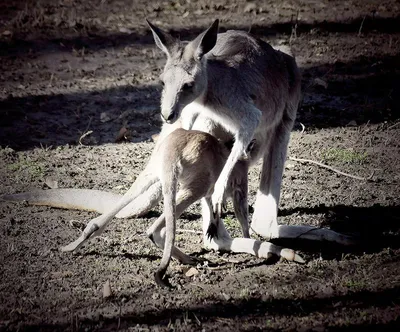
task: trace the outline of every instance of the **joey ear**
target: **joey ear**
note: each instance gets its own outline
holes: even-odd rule
[[[216,43],[217,39],[218,29],[219,25],[219,21],[217,18],[212,25],[208,29],[202,33],[194,40],[189,44],[193,51],[193,55],[196,59],[200,60],[203,56],[213,49]]]
[[[167,54],[167,56],[170,56],[170,50],[172,46],[175,42],[175,39],[170,35],[164,32],[160,29],[154,25],[148,20],[146,18],[146,21],[150,28],[152,32],[154,40],[156,44],[163,52]]]

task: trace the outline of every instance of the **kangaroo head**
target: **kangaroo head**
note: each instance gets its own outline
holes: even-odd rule
[[[163,72],[160,77],[161,81],[164,86],[161,99],[161,115],[164,121],[168,123],[174,123],[179,117],[183,108],[195,100],[203,95],[207,88],[207,60],[204,56],[215,46],[217,39],[219,21],[216,19],[212,25],[193,40],[189,42],[180,41],[165,33],[148,21],[147,22],[152,32],[156,44],[167,56],[167,61]]]

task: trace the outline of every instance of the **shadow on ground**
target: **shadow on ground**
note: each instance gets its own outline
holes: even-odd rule
[[[302,240],[274,240],[273,242],[277,244],[310,252],[319,253],[323,254],[325,259],[341,258],[342,253],[346,253],[360,254],[378,252],[385,248],[390,248],[395,249],[400,248],[400,206],[382,206],[377,204],[369,207],[358,207],[341,205],[331,206],[322,205],[313,207],[298,207],[291,209],[284,209],[279,211],[279,216],[287,216],[298,213],[308,215],[323,214],[323,220],[320,227],[325,227],[341,233],[348,234],[354,236],[357,242],[355,246],[348,248],[330,243],[308,241]]]
[[[76,145],[84,131],[93,130],[92,139],[88,144],[101,144],[114,142],[118,132],[125,123],[132,127],[137,136],[130,140],[134,142],[150,139],[151,135],[160,129],[159,111],[160,87],[153,85],[135,87],[131,86],[114,87],[100,91],[18,97],[11,96],[0,101],[0,146],[7,146],[18,150],[31,149],[42,145],[55,147],[67,144]],[[303,78],[304,99],[298,114],[298,120],[310,128],[325,128],[345,126],[352,120],[358,125],[365,123],[379,123],[398,119],[400,114],[394,110],[400,108],[400,55],[375,58],[359,57],[348,63],[325,64],[303,69]],[[328,83],[327,88],[314,85],[314,78],[323,76]],[[101,117],[101,112],[107,112],[112,118],[104,123]]]
[[[373,307],[377,310],[396,305],[400,305],[400,287],[394,287],[375,292],[369,291],[361,291],[351,292],[345,295],[304,298],[295,299],[291,298],[269,298],[253,297],[243,300],[222,301],[216,298],[210,298],[207,305],[190,305],[184,308],[175,308],[156,311],[154,310],[128,312],[119,317],[107,318],[102,317],[101,326],[102,330],[125,329],[140,324],[146,324],[153,326],[161,324],[166,325],[170,322],[180,321],[186,329],[200,327],[195,323],[184,324],[184,312],[190,313],[191,323],[195,314],[200,320],[204,327],[218,320],[231,319],[229,323],[250,330],[259,329],[266,324],[266,317],[304,317],[314,314],[328,314],[343,310],[354,311]],[[68,328],[70,324],[61,324],[59,325],[25,325],[21,331],[45,331]],[[348,325],[343,322],[331,321],[331,325],[325,323],[323,328],[345,329],[357,327],[363,329],[370,327],[370,322]],[[382,323],[378,326],[387,329],[400,328],[400,322],[399,318],[388,317],[386,323]],[[99,321],[95,320],[84,319],[76,323],[80,329],[98,327]]]
[[[66,29],[59,29],[60,38],[33,40],[28,40],[16,38],[9,41],[0,41],[0,56],[23,56],[28,53],[37,52],[43,53],[52,52],[70,52],[73,48],[78,49],[84,48],[89,51],[96,51],[107,48],[113,48],[117,49],[132,45],[148,45],[154,43],[150,30],[147,28],[138,32],[133,31],[129,34],[125,33],[115,33],[105,30],[100,26],[96,26],[95,32],[89,32],[87,36],[63,37],[71,33],[76,34],[76,28]],[[220,33],[232,29],[249,31],[249,27],[252,34],[262,38],[269,37],[279,34],[291,34],[295,27],[297,36],[310,33],[312,31],[320,33],[330,33],[334,32],[343,33],[358,33],[362,22],[362,33],[372,32],[383,33],[395,33],[400,32],[400,16],[389,18],[378,17],[371,15],[358,17],[348,21],[318,21],[314,23],[298,22],[291,20],[284,22],[269,24],[242,25],[230,25],[229,21],[220,23]],[[172,35],[183,40],[193,39],[207,28],[207,24],[203,26],[189,29],[177,29],[172,27],[168,30]],[[14,33],[18,34],[17,29]]]

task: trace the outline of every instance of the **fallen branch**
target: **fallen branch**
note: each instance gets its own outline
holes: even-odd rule
[[[325,164],[312,160],[308,159],[304,159],[292,157],[289,157],[289,159],[295,161],[305,163],[311,163],[330,170],[338,174],[349,177],[355,179],[364,181],[368,179],[366,178],[353,175],[343,172]]]

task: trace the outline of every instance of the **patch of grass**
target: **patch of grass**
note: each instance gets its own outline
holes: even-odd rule
[[[360,280],[349,280],[344,282],[344,286],[350,289],[350,290],[357,291],[365,288],[366,286],[365,282],[364,282]]]
[[[224,217],[223,221],[226,228],[231,235],[231,236],[236,237],[240,237],[241,235],[241,229],[238,222],[233,216],[229,215],[228,215]]]
[[[230,216],[226,216],[224,219],[224,223],[227,227],[231,228],[235,228],[236,224],[235,219]]]
[[[19,157],[19,160],[14,163],[7,165],[7,169],[12,172],[23,172],[27,171],[32,178],[40,178],[44,176],[45,169],[43,165],[37,162],[26,159]]]
[[[335,148],[331,148],[322,153],[322,157],[324,162],[329,161],[333,161],[350,164],[362,164],[366,161],[368,154],[365,152],[358,152],[351,149]]]
[[[248,299],[250,295],[250,291],[249,288],[245,287],[246,288],[242,288],[240,291],[239,296],[240,299]]]

